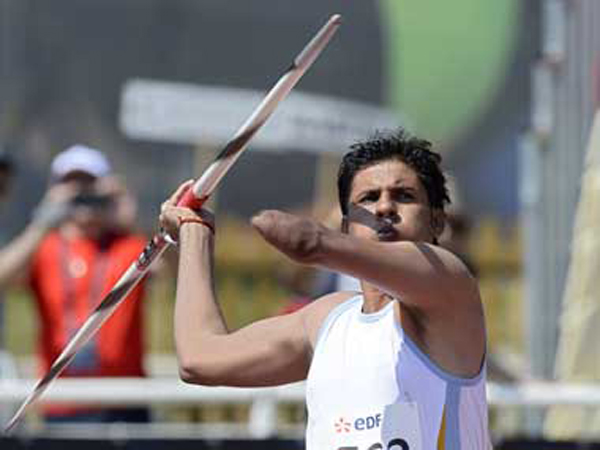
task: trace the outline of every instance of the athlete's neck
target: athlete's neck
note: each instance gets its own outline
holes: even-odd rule
[[[363,297],[363,301],[362,312],[368,314],[376,312],[383,308],[392,301],[394,300],[393,297],[377,288],[365,282],[362,282]]]

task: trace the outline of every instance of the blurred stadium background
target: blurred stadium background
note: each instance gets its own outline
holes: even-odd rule
[[[315,30],[335,11],[344,15],[344,26],[292,95],[288,108],[284,102],[265,131],[265,141],[257,140],[220,186],[214,204],[221,226],[218,248],[219,295],[232,327],[279,312],[295,294],[297,270],[267,248],[249,229],[246,219],[262,208],[285,208],[326,219],[335,200],[335,168],[346,145],[378,129],[402,125],[436,143],[453,178],[457,210],[469,224],[468,253],[480,279],[489,323],[491,424],[497,449],[595,448],[600,441],[600,360],[599,339],[597,238],[593,233],[598,217],[597,155],[600,144],[588,145],[594,114],[600,103],[600,4],[594,0],[458,0],[451,2],[395,0],[268,1],[142,0],[0,0],[0,144],[16,160],[18,172],[10,199],[1,206],[0,239],[5,243],[25,225],[46,187],[49,162],[56,153],[78,141],[104,150],[139,201],[139,227],[150,234],[154,229],[159,205],[179,182],[197,175],[253,106],[251,94],[266,92]],[[47,394],[56,400],[145,403],[154,399],[152,425],[142,427],[110,426],[101,428],[45,427],[33,412],[16,436],[0,438],[1,448],[81,448],[83,440],[91,448],[161,448],[302,448],[304,412],[301,385],[285,390],[243,391],[187,389],[176,380],[171,324],[174,278],[168,267],[152,285],[152,296],[146,308],[149,380],[75,385],[57,383]],[[27,291],[17,286],[8,292],[2,329],[4,349],[12,356],[4,362],[0,384],[0,415],[6,416],[31,385],[35,372],[35,318]]]

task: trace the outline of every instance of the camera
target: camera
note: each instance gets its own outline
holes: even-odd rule
[[[91,191],[84,191],[79,193],[73,198],[71,202],[73,207],[81,206],[85,206],[91,208],[98,209],[102,209],[106,208],[111,205],[113,201],[113,197],[111,195],[101,194]]]

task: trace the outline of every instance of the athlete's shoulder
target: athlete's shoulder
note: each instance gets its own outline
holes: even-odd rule
[[[307,306],[302,310],[304,317],[305,324],[309,339],[314,348],[318,334],[324,322],[331,312],[338,306],[362,294],[359,292],[341,291],[325,295],[317,299]]]

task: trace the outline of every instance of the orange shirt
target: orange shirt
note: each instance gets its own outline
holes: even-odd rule
[[[39,352],[44,373],[64,348],[68,340],[81,326],[90,314],[143,249],[146,241],[142,237],[133,235],[115,237],[101,249],[98,242],[84,238],[68,240],[54,231],[44,239],[33,258],[31,268],[31,281],[40,316]],[[117,309],[64,372],[62,376],[118,376],[144,376],[143,361],[143,339],[142,302],[144,295],[144,286],[141,282]]]

